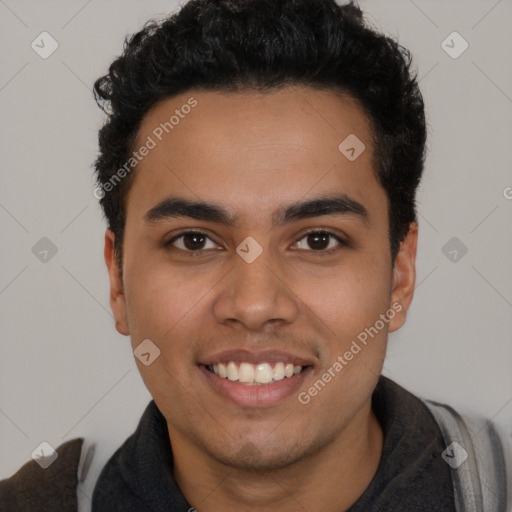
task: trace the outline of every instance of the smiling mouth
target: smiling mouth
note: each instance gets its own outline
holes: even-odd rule
[[[245,362],[226,361],[228,362],[205,366],[206,369],[223,379],[251,386],[268,385],[282,380],[291,378],[306,370],[310,366],[298,366],[291,363],[281,362],[274,363],[264,362],[256,364]]]

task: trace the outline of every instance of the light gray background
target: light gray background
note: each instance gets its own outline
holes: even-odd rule
[[[11,475],[27,460],[42,440],[56,447],[67,440],[81,436],[98,446],[88,478],[78,490],[85,511],[99,471],[117,447],[133,432],[150,397],[138,373],[128,339],[116,333],[109,306],[107,274],[103,259],[103,236],[105,227],[93,190],[92,164],[97,152],[97,132],[104,118],[92,99],[91,86],[121,51],[124,36],[141,28],[146,19],[177,9],[176,1],[28,1],[0,0],[1,67],[0,72],[1,152],[0,222],[2,233],[0,253],[0,305],[2,334],[0,358],[0,479]],[[481,413],[512,430],[512,198],[512,143],[512,4],[510,0],[433,0],[361,1],[372,24],[394,36],[414,53],[426,104],[429,126],[429,153],[419,197],[420,231],[417,290],[405,327],[391,336],[384,374],[419,395],[449,403],[459,410]],[[48,59],[42,59],[31,47],[31,43],[42,31],[48,31],[60,46]],[[440,44],[452,31],[458,31],[470,46],[457,60],[450,57]],[[47,237],[57,246],[58,253],[44,264],[31,251],[40,238]],[[468,253],[454,263],[441,250],[455,236],[468,248]]]

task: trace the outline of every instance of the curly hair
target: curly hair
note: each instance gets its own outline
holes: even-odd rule
[[[99,155],[94,164],[98,185],[102,190],[100,202],[109,227],[115,234],[115,251],[121,268],[123,236],[125,223],[125,199],[135,174],[130,173],[114,187],[106,185],[129,158],[142,119],[157,102],[191,89],[236,92],[251,90],[262,92],[297,85],[344,92],[357,100],[370,121],[373,133],[374,172],[388,199],[390,249],[393,262],[411,222],[416,221],[415,195],[424,166],[426,131],[423,99],[418,87],[416,74],[411,71],[411,53],[396,41],[369,27],[360,9],[355,4],[339,5],[333,0],[189,0],[179,11],[161,21],[149,20],[139,32],[126,37],[122,54],[111,63],[107,74],[97,79],[94,85],[94,99],[108,116],[99,133]]]

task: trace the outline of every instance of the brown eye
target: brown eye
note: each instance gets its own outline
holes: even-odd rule
[[[168,241],[165,245],[167,247],[171,246],[171,248],[188,252],[198,252],[204,250],[214,248],[212,247],[205,247],[208,240],[214,245],[216,245],[207,235],[201,232],[189,231],[191,232],[184,232]]]
[[[337,248],[337,247],[345,245],[342,239],[334,234],[326,231],[315,231],[305,234],[296,244],[298,249],[305,249],[305,247],[300,247],[299,245],[303,239],[306,241],[306,245],[310,248],[309,250],[320,252],[331,252]],[[334,244],[330,243],[334,241]]]
[[[307,235],[308,245],[312,248],[316,250],[320,250],[328,248],[330,235],[323,233],[315,233]]]
[[[201,234],[195,233],[183,235],[183,239],[184,245],[187,249],[192,250],[202,249],[205,243],[206,237]]]

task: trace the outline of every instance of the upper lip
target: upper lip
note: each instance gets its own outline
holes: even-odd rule
[[[236,362],[245,362],[255,364],[267,362],[272,363],[282,362],[287,363],[291,363],[297,366],[309,366],[314,364],[312,360],[287,352],[274,350],[268,350],[252,351],[241,349],[233,349],[216,353],[202,358],[199,363],[207,366],[231,361]]]

